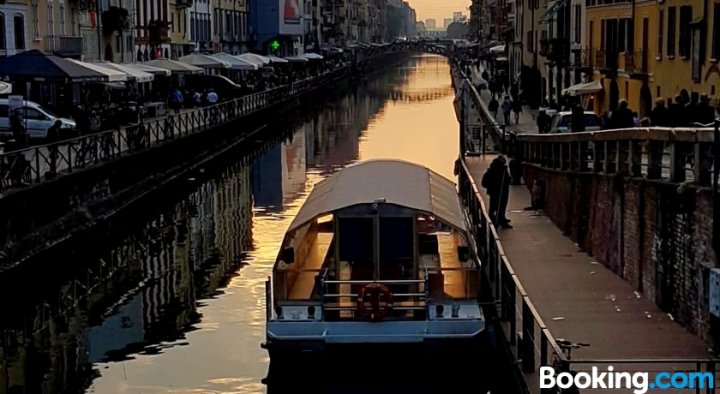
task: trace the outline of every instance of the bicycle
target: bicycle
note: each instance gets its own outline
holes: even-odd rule
[[[577,349],[591,346],[587,343],[574,343],[565,339],[559,338],[555,341],[560,348],[564,355],[564,359],[559,356],[556,352],[553,353],[553,357],[551,365],[556,372],[556,376],[562,373],[567,372],[574,376],[576,372],[571,370],[569,366],[573,349]],[[557,386],[548,393],[561,394],[579,394],[579,389],[573,385],[570,388],[562,389]]]

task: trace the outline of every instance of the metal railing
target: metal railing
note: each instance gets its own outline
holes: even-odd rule
[[[610,174],[621,173],[634,177],[677,182],[693,181],[704,187],[710,187],[714,168],[713,150],[714,130],[710,128],[689,129],[685,128],[637,128],[604,131],[546,135],[528,134],[517,136],[516,144],[518,159],[546,169]]]
[[[666,371],[658,368],[665,365],[676,369],[681,366],[691,366],[695,368],[690,372],[706,371],[714,374],[720,359],[711,358],[703,359],[569,359],[542,319],[505,254],[496,229],[491,221],[478,187],[465,161],[461,159],[458,175],[458,186],[461,199],[467,211],[480,259],[484,262],[483,270],[490,284],[503,333],[509,344],[517,353],[519,373],[535,374],[541,366],[550,365],[561,371],[588,371],[590,367],[606,364],[623,365],[623,369],[630,371],[634,370],[651,373]],[[665,176],[674,181],[684,179],[686,170],[681,152],[691,151],[695,160],[691,171],[696,178],[709,181],[709,168],[702,154],[712,147],[713,129],[637,129],[555,135],[520,135],[514,143],[503,147],[507,150],[514,151],[525,161],[555,169],[579,170],[589,168],[596,171],[607,170],[626,170],[636,174],[645,168],[645,175],[651,177]],[[666,148],[670,149],[671,165],[665,165],[663,160],[659,159],[659,153],[666,154]],[[487,109],[480,100],[477,104],[482,118],[488,119]],[[498,125],[492,120],[486,124],[496,136],[500,131]],[[664,149],[646,149],[638,151],[638,147],[652,147],[661,142]],[[715,393],[715,388],[707,388],[705,393]],[[638,152],[645,152],[645,159],[640,156]],[[480,98],[473,93],[473,101]],[[702,392],[698,386],[696,393]]]
[[[33,146],[28,148],[0,153],[0,193],[14,187],[40,183],[63,174],[67,174],[113,160],[121,156],[141,151],[159,144],[220,126],[257,112],[335,81],[346,73],[347,67],[341,67],[332,71],[287,85],[205,107],[177,113],[131,125],[50,144]]]

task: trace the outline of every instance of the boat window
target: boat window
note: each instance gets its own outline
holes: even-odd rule
[[[374,247],[373,236],[373,218],[341,218],[339,221],[339,229],[340,233],[339,240],[339,257],[341,261],[346,261],[356,263],[368,263],[372,264]]]
[[[385,264],[393,261],[398,262],[413,261],[413,255],[414,246],[413,237],[413,225],[412,218],[389,218],[381,218],[380,223],[380,259],[381,263]]]

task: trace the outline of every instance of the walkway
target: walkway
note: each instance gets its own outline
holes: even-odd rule
[[[520,116],[518,125],[514,123],[514,114],[511,114],[511,123],[507,129],[520,133],[537,133],[537,125],[536,120],[537,110],[533,110],[527,105],[523,105],[523,111]],[[484,89],[479,92],[482,99],[486,104],[491,100],[491,95],[488,89]],[[496,119],[498,123],[502,125],[505,124],[502,111],[498,111]],[[484,69],[481,64],[479,68],[479,73],[482,73]],[[501,98],[498,102],[502,103]]]
[[[541,317],[554,337],[589,343],[590,347],[573,351],[573,359],[626,359],[659,358],[670,359],[711,358],[708,348],[700,338],[688,332],[654,304],[635,292],[631,285],[597,262],[562,233],[551,220],[540,211],[526,211],[522,209],[530,206],[530,195],[525,185],[511,186],[507,217],[515,228],[497,231],[505,254]],[[465,159],[472,176],[479,187],[482,176],[495,155],[469,157]],[[655,371],[679,369],[696,371],[695,365],[635,365],[627,369]],[[538,392],[537,376],[528,376],[531,391]],[[572,365],[578,371],[596,365],[604,370],[608,364]],[[487,207],[489,203],[484,188],[481,192]],[[616,390],[625,393],[632,392],[627,390]],[[602,389],[602,393],[614,391]],[[615,369],[622,369],[617,363]]]

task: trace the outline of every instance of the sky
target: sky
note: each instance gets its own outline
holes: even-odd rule
[[[406,0],[416,11],[418,21],[424,21],[430,18],[436,19],[438,26],[442,27],[442,22],[444,18],[451,18],[453,12],[463,12],[464,15],[468,16],[470,12],[466,9],[471,5],[471,0]]]

